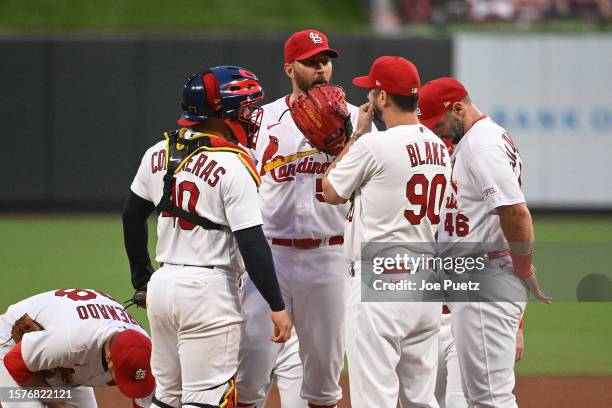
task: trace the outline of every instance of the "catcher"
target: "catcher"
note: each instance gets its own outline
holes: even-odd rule
[[[32,387],[49,387],[56,390],[68,388],[59,392],[38,395],[56,399],[30,399],[27,403],[15,400],[11,395],[0,395],[3,408],[20,407],[36,408],[49,407],[97,407],[96,401],[92,387],[116,385],[122,394],[133,399],[135,407],[148,407],[155,387],[155,379],[151,374],[150,365],[151,343],[147,334],[137,321],[118,303],[104,292],[88,289],[61,289],[35,295],[10,306],[0,319],[0,390],[17,387],[26,390]]]

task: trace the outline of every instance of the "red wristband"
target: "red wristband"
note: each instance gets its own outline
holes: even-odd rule
[[[517,254],[511,251],[511,256],[513,265],[514,273],[523,278],[526,279],[533,275],[532,265],[532,261],[533,253],[531,252],[527,254]]]
[[[519,324],[519,331],[522,331],[524,327],[524,316],[523,316],[520,321]]]

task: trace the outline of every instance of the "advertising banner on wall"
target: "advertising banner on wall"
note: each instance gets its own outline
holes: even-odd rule
[[[612,35],[514,35],[466,34],[455,37],[453,56],[454,75],[465,84],[475,104],[507,130],[516,143],[525,164],[523,172],[523,188],[529,204],[534,207],[563,209],[612,208]]]

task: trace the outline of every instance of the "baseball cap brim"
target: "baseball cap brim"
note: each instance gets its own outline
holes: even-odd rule
[[[376,85],[376,81],[368,76],[358,76],[360,77],[355,77],[352,81],[353,85],[357,86],[357,87],[369,89],[374,88]]]
[[[149,371],[143,380],[135,381],[121,376],[117,370],[115,373],[115,381],[121,393],[130,398],[143,398],[153,394],[155,387],[155,379]]]
[[[419,117],[419,121],[429,129],[432,130],[440,121],[445,114],[447,112],[442,112],[438,114],[426,119]]]
[[[302,54],[295,58],[295,60],[300,61],[302,61],[320,53],[325,53],[329,55],[330,57],[335,58],[339,57],[340,54],[335,50],[328,47],[323,46],[321,47],[315,48],[308,51]]]

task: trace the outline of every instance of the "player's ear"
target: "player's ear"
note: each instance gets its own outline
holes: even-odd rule
[[[463,103],[461,102],[456,102],[452,105],[451,109],[454,113],[461,117],[464,113],[465,111],[465,107]]]
[[[389,96],[389,95],[386,91],[381,89],[380,92],[381,101],[384,107],[389,107],[391,103]]]
[[[294,79],[294,72],[293,63],[285,63],[284,66],[284,70],[286,74],[290,79]]]

